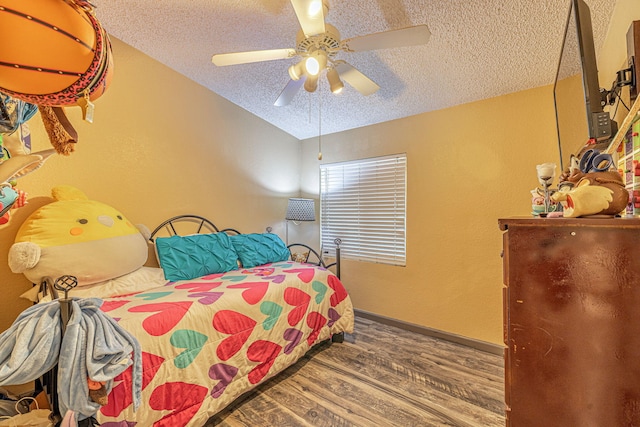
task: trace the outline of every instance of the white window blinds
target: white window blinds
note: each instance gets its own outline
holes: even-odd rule
[[[322,248],[332,253],[335,247],[334,238],[342,239],[341,254],[342,258],[406,266],[406,154],[402,154],[341,163],[325,164],[320,166],[320,212],[321,240]]]

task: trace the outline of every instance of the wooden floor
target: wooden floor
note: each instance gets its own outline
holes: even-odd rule
[[[502,357],[446,341],[433,338],[357,317],[354,335],[346,335],[344,343],[325,344],[314,350],[298,363],[250,393],[243,399],[210,419],[205,426],[266,426],[320,426],[405,427],[422,426],[501,427],[505,426],[503,396],[504,386]]]

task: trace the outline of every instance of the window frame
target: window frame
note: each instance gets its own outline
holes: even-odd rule
[[[407,179],[408,172],[406,152],[392,155],[360,159],[351,161],[321,164],[319,173],[320,201],[320,242],[324,254],[335,256],[335,238],[341,239],[341,258],[406,267]]]

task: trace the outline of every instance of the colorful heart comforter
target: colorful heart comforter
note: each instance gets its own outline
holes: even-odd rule
[[[142,350],[143,377],[142,405],[134,412],[131,389],[131,367],[114,380],[108,405],[102,407],[96,416],[103,427],[160,426],[200,426],[239,396],[296,362],[315,344],[338,332],[352,332],[354,317],[351,301],[340,280],[332,273],[321,267],[289,261],[205,276],[194,280],[177,281],[143,291],[104,299],[102,309],[139,340]]]

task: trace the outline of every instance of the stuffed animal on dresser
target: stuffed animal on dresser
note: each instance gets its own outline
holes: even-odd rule
[[[574,184],[570,190],[566,191],[561,190],[550,196],[553,201],[562,203],[563,208],[563,217],[568,218],[582,217],[599,215],[604,216],[615,216],[624,210],[629,200],[629,193],[625,188],[619,173],[615,171],[585,173],[577,172],[570,176],[567,181]]]

